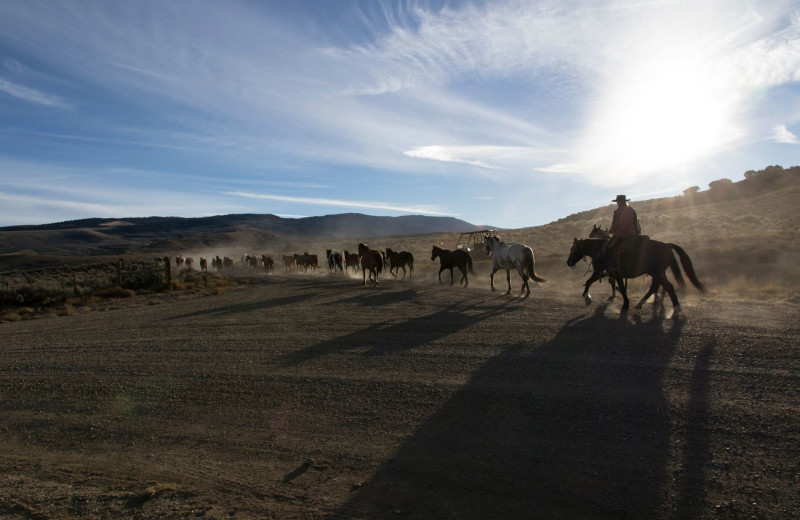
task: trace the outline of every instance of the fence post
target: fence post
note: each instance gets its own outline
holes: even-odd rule
[[[168,257],[165,257],[165,265],[167,282],[168,290],[171,290],[171,266]]]

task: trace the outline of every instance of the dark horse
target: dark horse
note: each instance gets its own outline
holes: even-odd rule
[[[359,255],[356,253],[350,253],[346,250],[344,251],[345,267],[348,270],[352,266],[356,274],[360,267]]]
[[[451,275],[451,285],[454,284],[453,268],[457,268],[461,271],[462,275],[460,283],[466,282],[464,286],[468,287],[467,269],[474,274],[472,266],[473,264],[470,254],[466,250],[460,249],[453,251],[443,249],[433,245],[431,260],[434,261],[438,256],[440,259],[439,282],[441,282],[441,272],[449,268]]]
[[[326,255],[330,271],[335,274],[337,270],[344,272],[342,253],[339,251],[333,251],[327,248]]]
[[[589,235],[589,238],[600,238],[610,240],[611,236],[608,232],[597,225],[593,225],[593,228]],[[612,294],[608,299],[610,302],[616,299],[616,282],[615,278],[609,276],[609,280],[608,280],[612,290]],[[667,288],[662,286],[660,296],[657,292],[655,295],[655,302],[657,303],[662,301]],[[626,291],[628,287],[627,279],[624,279],[625,287]]]
[[[629,301],[623,278],[635,278],[646,274],[652,277],[652,282],[647,294],[637,303],[636,308],[641,308],[645,301],[661,287],[664,287],[669,294],[673,305],[673,318],[678,318],[680,306],[673,286],[666,277],[666,271],[669,267],[680,287],[685,285],[680,268],[674,256],[673,251],[677,253],[684,271],[694,286],[702,292],[704,288],[695,274],[691,260],[684,250],[675,244],[651,240],[644,237],[636,237],[627,240],[624,246],[627,250],[620,260],[619,267],[612,276],[616,279],[618,287],[624,301],[622,308],[623,313],[629,308]],[[592,257],[594,272],[585,284],[583,295],[587,304],[591,304],[591,298],[588,293],[590,285],[601,278],[605,269],[606,261],[601,252],[607,241],[603,239],[580,239],[575,238],[567,262],[571,268],[586,255]]]
[[[405,251],[396,252],[390,248],[386,248],[386,259],[388,260],[391,274],[396,277],[401,267],[404,273],[403,278],[404,280],[406,273],[406,266],[408,266],[410,272],[410,276],[413,277],[414,264],[414,259],[412,253]]]
[[[369,271],[371,280],[373,280],[374,285],[378,285],[378,273],[382,272],[383,264],[383,257],[379,251],[371,249],[364,243],[360,243],[358,246],[358,253],[361,265],[363,278],[363,285],[366,285],[367,276],[366,275],[367,271]]]

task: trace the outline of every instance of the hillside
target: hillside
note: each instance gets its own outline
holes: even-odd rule
[[[237,214],[195,218],[165,217],[88,219],[33,226],[17,226],[0,228],[0,256],[23,251],[49,256],[95,256],[147,254],[206,248],[276,248],[300,240],[323,237],[334,238],[352,237],[360,240],[378,236],[402,236],[429,233],[458,232],[476,230],[476,226],[455,218],[413,215],[396,217],[382,217],[351,213],[294,219],[289,219],[267,214]]]
[[[411,251],[429,265],[431,243],[454,249],[461,232],[476,230],[475,226],[456,219],[424,216],[372,217],[355,213],[302,219],[285,219],[272,215],[229,215],[199,218],[159,217],[120,219],[94,219],[46,225],[0,229],[0,271],[72,262],[112,260],[122,256],[150,257],[160,254],[210,255],[217,254],[236,256],[248,251],[275,254],[282,252],[314,251],[321,255],[326,248],[353,249],[360,240],[368,240],[371,245]],[[800,243],[795,240],[800,230],[800,166],[787,169],[770,167],[757,172],[747,172],[744,179],[736,183],[726,179],[712,182],[706,191],[690,188],[680,196],[630,202],[638,213],[644,233],[658,240],[677,243],[688,251],[703,282],[710,287],[725,287],[740,294],[797,294],[796,280],[800,279]],[[583,280],[564,264],[574,237],[586,237],[594,224],[608,228],[615,205],[611,204],[574,214],[546,225],[501,231],[501,239],[529,244],[535,250],[537,271],[557,284],[583,284]],[[482,251],[472,251],[479,271],[489,271],[488,260]]]

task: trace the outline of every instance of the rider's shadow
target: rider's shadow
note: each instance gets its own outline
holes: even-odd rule
[[[670,425],[663,385],[667,368],[680,337],[681,325],[652,320],[634,323],[607,316],[604,308],[570,321],[548,342],[519,342],[485,363],[470,380],[400,447],[393,458],[337,513],[344,515],[382,516],[397,512],[413,517],[508,518],[575,518],[588,517],[647,518],[660,508],[666,479]]]

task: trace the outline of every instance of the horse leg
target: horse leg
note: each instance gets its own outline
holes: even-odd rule
[[[623,303],[621,311],[624,313],[629,309],[630,301],[627,294],[627,290],[624,284],[624,282],[621,276],[617,274],[616,279],[619,290],[623,297]]]
[[[589,288],[593,283],[601,278],[601,271],[594,271],[592,275],[585,283],[585,288],[582,295],[584,298],[586,305],[591,305],[592,301],[591,295],[589,293]]]
[[[442,282],[441,279],[441,274],[445,269],[445,267],[441,266],[443,267],[440,267],[438,278],[440,283]]]
[[[454,284],[454,276],[453,267],[450,268],[451,278],[451,286],[455,285]]]
[[[673,285],[667,278],[665,273],[662,273],[660,283],[666,290],[670,296],[673,307],[672,319],[677,321],[680,317],[681,308]]]
[[[517,266],[517,271],[523,281],[520,293],[521,296],[523,292],[527,291],[526,296],[527,298],[530,294],[530,291],[528,282],[528,278],[529,278],[521,266]],[[509,280],[509,292],[510,290],[510,278]]]
[[[462,274],[462,277],[460,281],[460,285],[465,282],[464,288],[468,286],[468,282],[467,273],[466,267],[458,266],[460,267],[458,267]]]
[[[637,309],[641,309],[643,305],[650,296],[657,292],[657,291],[660,286],[658,279],[654,277],[652,280],[651,285],[648,291],[638,302],[635,307]]]
[[[612,301],[615,300],[616,296],[616,283],[613,277],[609,277],[609,282],[611,286],[612,292],[611,296],[608,299],[608,301]]]
[[[403,275],[402,280],[404,280],[406,276],[406,269],[404,265],[399,266],[402,267],[403,271]]]
[[[510,274],[510,270],[508,269],[506,269],[507,275],[507,279],[508,289],[506,293],[505,294],[507,295],[511,293]]]
[[[493,278],[495,274],[499,269],[500,268],[495,267],[494,266],[490,275],[491,289],[492,292],[496,291],[494,283]]]

